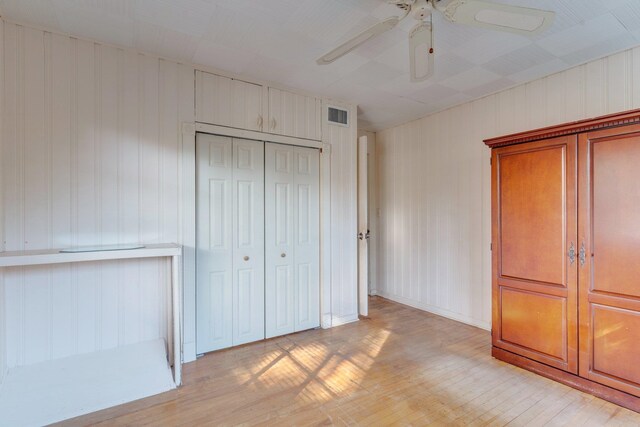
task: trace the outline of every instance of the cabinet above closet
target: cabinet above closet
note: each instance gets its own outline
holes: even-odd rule
[[[198,122],[312,140],[321,140],[321,99],[292,92],[196,70],[196,118]]]

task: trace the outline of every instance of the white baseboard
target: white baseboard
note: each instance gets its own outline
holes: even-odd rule
[[[372,289],[369,291],[369,295],[371,296],[375,296],[379,295],[378,291],[376,289]]]
[[[328,329],[332,327],[332,318],[331,314],[323,314],[322,317],[321,323],[321,327],[324,329]]]
[[[188,343],[183,343],[183,363],[187,363],[192,362],[196,360],[196,346],[195,342],[192,342]]]
[[[359,319],[358,315],[356,314],[354,315],[345,316],[339,317],[341,316],[336,316],[332,317],[332,327],[338,326],[358,321]]]
[[[491,330],[491,324],[487,322],[479,321],[468,316],[437,307],[424,303],[393,295],[383,291],[378,291],[376,295],[395,302],[415,308],[434,314],[453,320],[473,326],[489,331]]]

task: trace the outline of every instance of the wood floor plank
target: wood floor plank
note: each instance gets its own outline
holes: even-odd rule
[[[370,301],[370,319],[326,330],[313,330],[209,354],[184,367],[184,385],[180,389],[60,423],[66,426],[100,425],[199,426],[224,426],[247,425],[272,426],[294,425],[381,426],[393,425],[404,426],[535,426],[589,425],[640,426],[640,415],[492,358],[490,334],[482,330],[373,296]]]

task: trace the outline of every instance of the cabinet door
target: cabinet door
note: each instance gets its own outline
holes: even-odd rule
[[[492,172],[493,192],[493,344],[498,347],[573,373],[577,373],[577,211],[577,145],[575,136],[568,136],[543,141],[501,148],[493,150]]]
[[[262,104],[262,86],[230,78],[203,72],[196,70],[196,120],[200,122],[256,131],[262,131],[263,127]]]
[[[269,103],[269,119],[268,124],[264,127],[266,132],[295,137],[316,140],[321,140],[321,101],[316,98],[297,94],[269,87],[268,91]]]
[[[233,326],[233,345],[239,345],[265,338],[264,323],[264,244],[264,142],[233,139],[233,160],[234,164],[233,177]]]
[[[640,394],[640,273],[640,126],[634,125],[583,134],[579,138],[580,167],[579,228],[581,243],[584,247],[584,260],[580,259],[580,375],[639,397]]]
[[[233,177],[232,150],[232,139],[227,137],[198,134],[197,141],[197,245],[197,353],[203,353],[228,347],[233,344],[232,337],[233,265],[232,186]]]

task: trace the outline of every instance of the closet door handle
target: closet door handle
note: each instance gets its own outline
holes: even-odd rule
[[[263,123],[263,118],[261,114],[258,115],[257,123],[258,129],[259,127],[262,131]]]
[[[281,253],[281,257],[284,258],[286,257],[286,253]]]
[[[568,252],[569,262],[570,260],[570,265],[573,265],[575,261],[576,255],[575,247],[573,242],[571,242],[570,247]]]
[[[272,118],[271,121],[271,129],[274,130],[276,129],[276,122],[275,118]]]
[[[586,251],[585,247],[584,242],[582,242],[581,247],[579,251],[579,260],[581,268],[583,266],[584,266],[586,259]]]
[[[245,261],[249,261],[250,257],[248,256],[244,256],[243,259]]]

